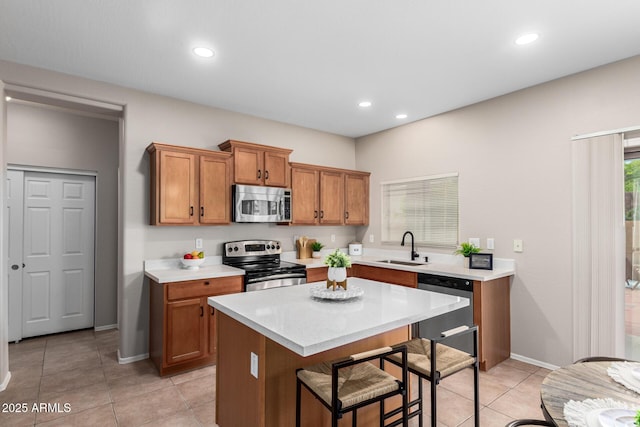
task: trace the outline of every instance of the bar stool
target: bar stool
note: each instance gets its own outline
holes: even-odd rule
[[[380,402],[380,427],[385,426],[385,420],[402,413],[402,417],[390,423],[387,427],[402,425],[408,427],[408,397],[406,392],[408,375],[407,364],[407,347],[402,345],[392,347],[385,347],[353,355],[336,361],[322,363],[297,370],[296,403],[296,427],[300,427],[301,409],[301,386],[303,385],[327,408],[331,411],[332,427],[337,427],[338,421],[345,413],[352,412],[352,426],[357,426],[357,409],[376,402]],[[396,365],[400,366],[402,372],[400,380],[384,371],[384,358],[396,355]],[[396,395],[402,395],[402,406],[385,414],[383,403],[385,399]],[[380,368],[368,362],[379,359]]]
[[[472,368],[474,372],[474,427],[479,427],[479,372],[478,349],[477,326],[462,326],[443,332],[441,337],[430,340],[422,338],[416,338],[398,345],[406,345],[408,354],[408,371],[422,379],[430,381],[431,399],[431,426],[435,427],[437,420],[436,389],[441,380],[466,368]],[[472,334],[473,340],[473,355],[440,343],[450,338],[467,334]],[[423,426],[422,380],[418,381],[418,398],[408,403],[409,409],[417,405],[417,409],[409,412],[408,418],[419,417],[419,427]],[[401,362],[395,354],[385,358],[398,366]],[[435,358],[430,356],[436,354]]]

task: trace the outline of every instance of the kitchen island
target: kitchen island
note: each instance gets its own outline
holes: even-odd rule
[[[273,289],[265,291],[210,297],[208,303],[217,310],[218,346],[216,404],[217,423],[222,427],[239,426],[293,426],[295,418],[295,372],[297,368],[404,341],[410,338],[410,324],[467,306],[471,302],[466,298],[456,297],[358,278],[348,278],[349,289],[360,287],[365,293],[361,296],[344,301],[324,300],[311,297],[310,289],[315,286],[323,286],[324,282]],[[329,412],[307,394],[303,393],[303,425],[329,425]],[[368,425],[375,420],[377,409],[358,416],[359,422]],[[350,417],[346,416],[341,422],[350,425]]]

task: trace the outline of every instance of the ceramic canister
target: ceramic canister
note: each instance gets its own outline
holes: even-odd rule
[[[358,242],[351,242],[353,243],[349,243],[348,249],[349,255],[353,255],[357,256],[358,255],[362,255],[362,244]]]

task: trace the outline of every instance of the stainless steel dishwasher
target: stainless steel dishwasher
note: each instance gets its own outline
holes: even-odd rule
[[[440,337],[442,332],[462,325],[473,326],[473,283],[471,280],[430,274],[418,273],[418,289],[444,294],[467,298],[469,299],[469,306],[438,316],[424,320],[414,325],[414,333],[421,337],[430,339]],[[473,341],[470,335],[466,334],[464,335],[445,340],[444,344],[448,345],[473,354]]]

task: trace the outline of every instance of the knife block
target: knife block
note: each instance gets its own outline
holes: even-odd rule
[[[311,247],[312,243],[316,241],[315,239],[309,239],[306,243],[306,245],[302,247],[300,241],[296,241],[296,258],[299,259],[307,259],[312,258],[312,254],[313,252]]]

